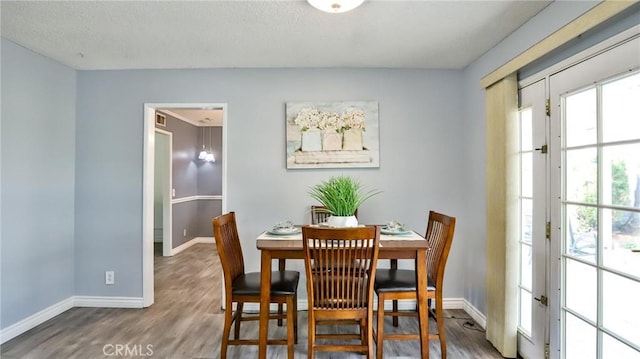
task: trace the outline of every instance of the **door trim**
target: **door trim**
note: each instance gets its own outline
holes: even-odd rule
[[[172,159],[173,147],[173,133],[171,132],[156,128],[154,133],[157,133],[168,136],[168,161],[167,165],[168,173],[168,178],[167,185],[162,188],[163,214],[163,232],[162,236],[163,250],[163,256],[172,256],[172,207],[172,198],[171,194],[172,184],[172,165],[173,157]]]

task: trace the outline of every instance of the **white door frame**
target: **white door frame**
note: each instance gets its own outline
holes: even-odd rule
[[[548,220],[548,155],[542,151],[542,146],[548,143],[547,117],[545,111],[546,83],[543,78],[524,87],[519,86],[520,108],[532,108],[531,134],[532,148],[525,151],[531,153],[532,175],[532,197],[533,201],[532,214],[531,253],[532,262],[531,295],[531,333],[523,332],[522,328],[518,328],[518,354],[525,358],[543,358],[547,341],[549,318],[547,305],[542,303],[542,296],[548,297],[548,277],[547,266],[549,253],[548,242],[546,235],[546,224]],[[521,228],[525,223],[521,223]]]
[[[143,307],[148,307],[154,303],[154,240],[153,236],[154,210],[154,172],[155,150],[155,113],[157,109],[168,108],[185,108],[194,109],[223,108],[222,147],[222,212],[226,214],[227,170],[227,103],[144,103],[143,132],[143,201],[142,216],[143,220],[142,237],[142,269]]]
[[[168,173],[164,173],[168,178],[166,184],[162,189],[163,219],[162,218],[163,226],[162,242],[163,244],[163,256],[172,256],[172,201],[171,203],[172,197],[171,193],[173,188],[172,183],[172,159],[173,133],[160,129],[156,128],[154,133],[168,136],[168,153],[167,158],[168,162],[166,166]],[[156,152],[154,148],[154,156]]]

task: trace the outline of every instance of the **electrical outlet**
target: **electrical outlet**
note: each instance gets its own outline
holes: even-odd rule
[[[105,284],[108,285],[114,285],[115,283],[115,278],[114,271],[106,271],[105,274]]]
[[[183,236],[186,237],[187,235],[187,229],[183,229]]]

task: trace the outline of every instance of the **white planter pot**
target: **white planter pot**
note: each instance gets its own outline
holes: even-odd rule
[[[328,218],[327,223],[330,227],[357,227],[358,225],[358,221],[356,217],[354,216],[333,216],[333,215]]]

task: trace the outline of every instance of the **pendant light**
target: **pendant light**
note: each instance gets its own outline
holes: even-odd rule
[[[204,127],[201,128],[202,136],[202,149],[199,154],[198,159],[203,160],[206,158],[207,152],[205,148],[205,131]]]
[[[205,157],[205,161],[210,162],[215,162],[215,158],[212,151],[212,143],[211,126],[209,126],[209,150],[206,154]]]

